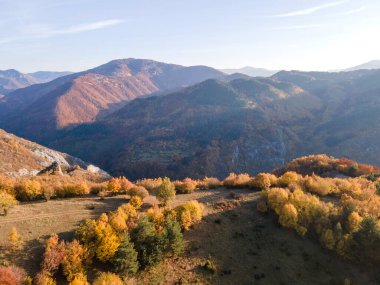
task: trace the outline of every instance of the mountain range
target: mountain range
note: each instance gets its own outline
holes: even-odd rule
[[[16,131],[20,135],[43,142],[42,137],[50,135],[60,129],[85,123],[90,123],[120,108],[128,101],[141,97],[146,97],[180,89],[210,78],[217,78],[223,76],[222,72],[203,66],[186,67],[182,66],[157,62],[150,60],[126,59],[124,60],[115,60],[93,69],[61,77],[48,83],[35,85],[15,91],[6,95],[2,100],[3,102],[0,106],[0,120],[4,128]],[[24,116],[19,116],[20,112]]]
[[[4,95],[9,93],[17,89],[24,88],[33,85],[33,84],[44,83],[48,82],[57,78],[63,76],[70,74],[70,72],[59,72],[45,71],[41,71],[30,73],[25,74],[13,69],[7,70],[0,70],[0,94]]]
[[[221,69],[222,72],[229,74],[239,73],[247,75],[253,77],[269,77],[273,75],[279,71],[277,70],[270,70],[262,68],[258,68],[249,66],[245,66],[245,67],[233,69]]]
[[[295,157],[316,153],[327,153],[331,155],[351,158],[360,162],[380,165],[380,158],[374,154],[380,151],[380,131],[377,126],[380,122],[380,70],[360,70],[349,72],[315,72],[281,71],[270,77],[253,78],[242,74],[228,75],[206,66],[186,67],[156,62],[150,60],[126,59],[117,60],[84,72],[68,75],[49,82],[14,91],[4,97],[0,106],[0,126],[16,134],[94,163],[114,175],[125,175],[132,179],[167,175],[174,178],[211,176],[224,177],[230,172],[247,172],[252,174],[273,169]]]

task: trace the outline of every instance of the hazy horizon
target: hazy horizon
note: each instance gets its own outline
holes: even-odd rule
[[[169,1],[156,2],[145,0],[137,2],[116,0],[110,1],[68,0],[60,1],[32,0],[27,2],[19,0],[0,0],[1,9],[0,14],[0,69],[16,69],[26,73],[42,70],[67,71],[82,71],[119,58],[143,58],[184,65],[205,65],[221,69],[240,68],[246,66],[276,70],[330,71],[348,68],[379,58],[380,42],[376,37],[380,28],[380,19],[377,13],[380,8],[380,2],[365,0],[360,2],[349,0],[311,1],[265,1],[267,2],[242,0],[237,4],[224,0],[207,2],[199,0],[189,2]]]

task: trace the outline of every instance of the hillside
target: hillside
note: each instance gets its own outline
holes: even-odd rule
[[[187,67],[157,62],[149,60],[130,59],[116,60],[90,70],[62,77],[45,84],[41,84],[13,92],[4,97],[0,106],[0,125],[5,129],[27,138],[31,138],[42,143],[44,137],[54,137],[56,130],[84,123],[89,123],[123,106],[126,102],[134,99],[179,89],[207,79],[220,77],[224,74],[209,67],[201,66]],[[19,117],[20,111],[25,116]]]
[[[17,89],[24,88],[33,85],[33,84],[44,83],[48,82],[62,76],[68,75],[70,72],[57,72],[43,71],[32,73],[25,74],[13,69],[8,70],[0,70],[0,94],[7,94]]]
[[[0,176],[6,176],[15,178],[26,177],[32,177],[56,162],[60,165],[62,169],[68,169],[75,166],[79,166],[84,169],[85,174],[92,174],[107,177],[108,175],[104,172],[96,167],[90,165],[77,158],[71,156],[67,154],[52,150],[32,142],[20,138],[4,131],[0,129]]]
[[[49,145],[98,164],[115,175],[125,174],[132,178],[166,175],[182,178],[187,175],[195,177],[207,175],[222,177],[231,172],[247,172],[268,171],[297,156],[316,153],[326,153],[336,156],[348,157],[361,162],[380,165],[380,159],[372,154],[379,151],[380,135],[376,122],[380,122],[379,112],[380,72],[376,70],[339,73],[303,72],[294,71],[278,73],[271,78],[240,78],[226,82],[222,81],[210,80],[176,93],[161,97],[133,101],[120,110],[93,124],[81,126],[70,131],[63,131],[53,140],[45,140]]]
[[[344,71],[351,71],[365,69],[380,69],[380,60],[374,60],[367,62],[347,69]]]
[[[172,177],[184,177],[188,175],[195,177],[210,175],[222,177],[232,171],[241,172],[255,172],[265,169],[270,169],[285,162],[294,153],[297,139],[288,125],[298,126],[312,118],[310,110],[321,108],[319,101],[297,86],[270,79],[237,79],[229,82],[209,80],[177,93],[147,99],[135,100],[113,114],[96,123],[80,126],[67,132],[63,131],[51,145],[97,163],[110,171],[115,175],[124,174],[131,178],[151,177],[168,175]]]

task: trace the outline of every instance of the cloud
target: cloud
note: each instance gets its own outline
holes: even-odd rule
[[[344,12],[338,15],[347,16],[359,13],[367,9],[365,8],[367,7],[363,6],[362,7],[355,9]]]
[[[52,29],[49,27],[42,25],[30,25],[24,29],[26,32],[24,35],[16,37],[0,38],[0,44],[6,44],[18,41],[33,39],[54,37],[54,36],[74,34],[103,29],[109,27],[121,24],[127,21],[123,19],[110,19],[108,20],[100,21],[83,24],[72,26],[62,29]]]
[[[311,29],[320,28],[326,26],[321,24],[316,24],[314,25],[300,25],[284,26],[271,28],[271,30],[296,30]]]
[[[298,10],[282,14],[279,14],[270,16],[270,17],[275,18],[280,18],[293,17],[304,16],[308,15],[313,14],[321,10],[322,10],[334,7],[348,2],[350,0],[344,0],[340,1],[330,2],[322,5],[311,7],[306,9]]]

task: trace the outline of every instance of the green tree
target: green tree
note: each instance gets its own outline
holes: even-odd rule
[[[173,200],[175,197],[175,185],[171,182],[169,178],[165,177],[162,183],[158,189],[157,193],[156,195],[158,200],[165,206],[167,205],[169,201]]]
[[[135,274],[137,271],[139,266],[137,258],[138,254],[134,247],[133,243],[130,240],[130,238],[128,234],[126,234],[123,239],[115,254],[113,262],[116,272],[120,274],[121,276],[126,277],[126,276]]]

